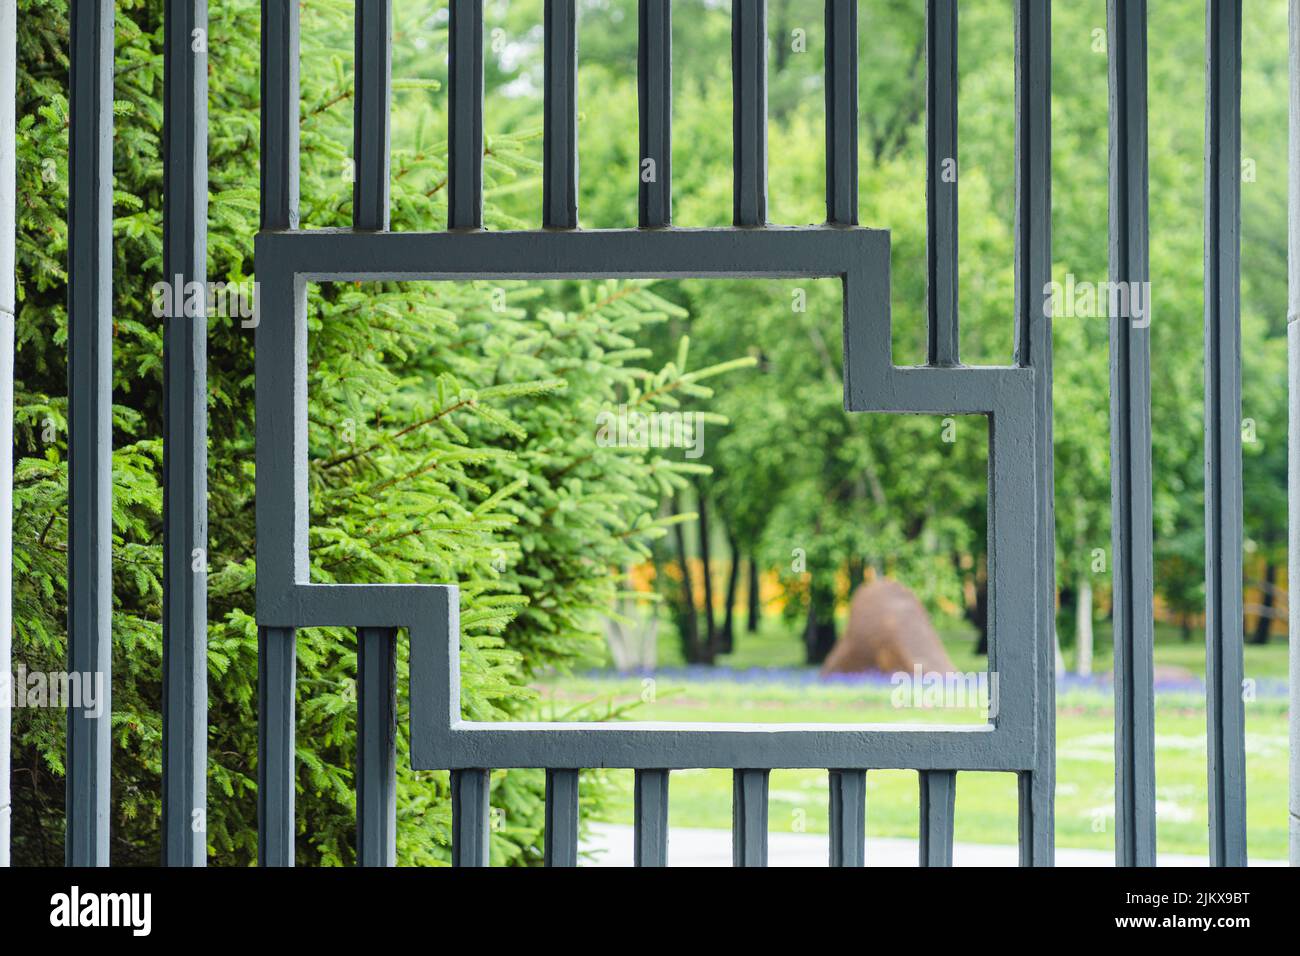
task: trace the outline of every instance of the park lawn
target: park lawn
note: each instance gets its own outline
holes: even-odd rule
[[[980,711],[927,710],[892,706],[889,682],[823,683],[757,634],[751,639],[746,668],[667,670],[653,676],[602,674],[557,678],[539,683],[545,709],[553,718],[578,701],[603,700],[631,707],[630,719],[693,722],[970,722],[984,719]],[[1064,688],[1058,696],[1056,833],[1058,846],[1113,850],[1113,702],[1109,685]],[[1158,847],[1161,852],[1205,855],[1207,839],[1205,713],[1203,697],[1192,689],[1157,693],[1156,732]],[[1285,859],[1287,850],[1287,714],[1285,697],[1275,690],[1247,702],[1248,848],[1254,859]],[[955,837],[958,841],[1010,845],[1017,841],[1017,791],[1013,774],[965,772],[958,777]],[[769,825],[772,831],[825,833],[827,829],[827,783],[825,770],[773,770],[770,783]],[[731,778],[727,770],[680,770],[671,777],[670,826],[730,828]],[[885,770],[869,772],[867,827],[870,836],[917,838],[918,797],[916,772]],[[1247,676],[1264,682],[1286,674],[1286,645],[1279,641],[1261,648],[1247,647]],[[605,770],[614,791],[600,818],[607,822],[632,823],[632,772]],[[1157,644],[1157,661],[1203,672],[1203,645],[1168,639],[1172,630]],[[981,670],[985,665],[964,640],[947,642],[958,669]],[[1109,663],[1110,647],[1099,641],[1096,659],[1103,666]]]
[[[731,668],[800,667],[803,663],[803,648],[799,639],[791,634],[790,624],[776,615],[768,615],[756,633],[737,633],[735,654],[719,656],[718,666]],[[1180,628],[1161,622],[1156,622],[1156,664],[1181,667],[1201,677],[1205,670],[1205,646],[1202,630],[1192,629],[1189,640],[1184,640]],[[1268,645],[1245,644],[1243,657],[1246,675],[1259,680],[1287,680],[1288,668],[1285,637],[1274,636]],[[940,634],[953,665],[961,672],[980,671],[986,668],[986,657],[975,653],[974,633],[964,623],[938,622]],[[1096,622],[1094,637],[1094,673],[1104,673],[1110,671],[1112,658],[1111,625],[1105,620]],[[661,667],[678,667],[683,663],[675,634],[670,628],[664,628],[658,641],[658,657]],[[1062,648],[1066,669],[1072,672],[1077,668],[1075,647],[1067,645]],[[839,623],[841,632],[845,623],[841,613]]]
[[[823,722],[929,720],[951,715],[896,710],[889,703],[888,690],[851,688],[865,699],[847,702],[843,688],[696,682],[680,689],[658,683],[655,701],[636,709],[638,719],[677,721]],[[1113,710],[1109,698],[1101,693],[1072,691],[1058,700],[1057,841],[1061,847],[1113,849]],[[1204,706],[1194,695],[1160,694],[1157,703],[1157,776],[1158,846],[1162,852],[1204,854],[1206,849],[1206,771]],[[1275,699],[1250,703],[1247,714],[1249,852],[1256,858],[1282,859],[1286,857],[1287,730],[1285,702]],[[1017,836],[1017,788],[1013,774],[966,772],[958,777],[955,839],[974,843],[1015,844]],[[774,770],[770,782],[769,827],[774,831],[827,832],[827,786],[825,770]],[[670,826],[730,828],[731,772],[722,770],[680,770],[671,775]],[[869,772],[867,828],[870,836],[917,837],[917,781],[915,772],[884,770]],[[612,693],[622,700],[636,699],[643,689],[641,678],[576,681],[549,690],[593,698]],[[616,787],[602,819],[608,822],[632,823],[632,774],[627,771],[606,771]]]

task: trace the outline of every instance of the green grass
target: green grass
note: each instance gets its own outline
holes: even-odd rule
[[[572,702],[602,699],[633,707],[633,719],[673,721],[820,722],[877,723],[983,719],[979,712],[901,710],[891,705],[889,685],[710,681],[661,675],[650,682],[641,677],[566,677],[538,685],[557,716]],[[1059,847],[1113,849],[1113,706],[1108,688],[1064,690],[1058,698],[1056,835]],[[1158,847],[1163,852],[1205,855],[1207,834],[1205,716],[1202,696],[1182,691],[1158,694],[1156,720]],[[1247,702],[1248,846],[1253,858],[1285,859],[1288,746],[1286,700],[1274,694]],[[1017,795],[1014,775],[970,772],[959,775],[955,838],[968,843],[1015,844],[1017,837]],[[774,770],[770,781],[770,829],[824,834],[827,828],[826,771]],[[731,772],[722,770],[674,771],[671,784],[670,823],[676,827],[730,827]],[[917,837],[917,774],[914,771],[875,771],[868,774],[868,831],[871,836]],[[757,635],[741,635],[739,653],[721,663],[733,668],[798,666],[800,645],[775,622]],[[1204,674],[1204,649],[1198,638],[1185,645],[1174,630],[1160,630],[1155,659]],[[1286,677],[1286,644],[1280,642],[1246,649],[1246,674],[1256,680]],[[632,822],[631,772],[605,771],[615,786],[602,820]],[[955,665],[962,670],[984,670],[985,659],[974,655],[969,635],[949,635],[946,641]],[[1101,632],[1095,656],[1098,671],[1109,670],[1110,648]]]
[[[660,681],[655,702],[637,708],[638,718],[681,721],[882,722],[940,718],[940,714],[901,712],[889,706],[888,689],[693,682],[679,692]],[[1075,691],[1059,699],[1056,829],[1059,846],[1110,850],[1113,846],[1113,710],[1106,694]],[[1206,772],[1204,707],[1196,696],[1161,694],[1157,706],[1158,841],[1161,851],[1203,855],[1206,845]],[[1255,857],[1280,859],[1286,856],[1287,734],[1285,702],[1275,699],[1250,703],[1246,719],[1249,768],[1249,851]],[[959,776],[955,837],[961,842],[1015,844],[1017,799],[1014,775],[970,772]],[[826,772],[778,769],[772,773],[769,818],[772,829],[825,833],[827,826]],[[731,784],[728,770],[674,771],[671,784],[670,823],[676,826],[729,828]],[[917,785],[915,772],[875,770],[868,775],[868,831],[872,836],[917,837]],[[565,681],[564,693],[592,697],[610,693],[631,700],[642,694],[641,681]],[[604,818],[612,822],[632,822],[631,773],[610,771],[617,790]]]
[[[798,667],[803,665],[803,645],[791,631],[792,625],[778,617],[770,615],[764,618],[759,631],[751,634],[737,627],[736,652],[718,657],[718,666],[737,668],[768,667]],[[1180,629],[1171,625],[1156,623],[1156,663],[1181,667],[1199,676],[1205,675],[1205,650],[1202,630],[1192,629],[1190,640],[1184,641]],[[1268,645],[1247,644],[1244,649],[1245,673],[1255,679],[1286,679],[1288,670],[1285,637],[1274,636]],[[975,633],[964,623],[939,621],[938,626],[942,640],[955,667],[960,671],[978,671],[986,668],[986,658],[975,653]],[[1111,624],[1100,620],[1095,627],[1093,660],[1095,673],[1110,671],[1112,656]],[[658,657],[661,667],[677,667],[683,664],[677,636],[670,626],[664,626],[658,639]],[[1067,670],[1074,671],[1076,664],[1075,647],[1068,645],[1062,648]],[[1062,631],[1062,640],[1073,636]]]

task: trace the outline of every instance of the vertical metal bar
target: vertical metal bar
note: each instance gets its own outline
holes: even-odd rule
[[[953,831],[954,827],[956,771],[919,771],[920,804],[919,861],[922,867],[951,867],[953,860]]]
[[[1110,274],[1115,287],[1125,289],[1110,317],[1112,517],[1115,729],[1116,861],[1118,866],[1154,866],[1156,862],[1153,651],[1152,462],[1150,403],[1148,164],[1147,134],[1147,0],[1108,0],[1110,115]]]
[[[672,22],[670,0],[639,0],[638,89],[639,117],[639,223],[642,228],[665,227],[672,222],[671,133],[672,99]]]
[[[258,772],[259,863],[264,866],[293,866],[295,858],[295,698],[296,632],[293,628],[259,627],[259,749]],[[261,91],[261,229],[268,230],[296,229],[299,224],[299,4],[262,0]]]
[[[1300,0],[1289,0],[1289,146],[1288,251],[1288,396],[1289,417],[1288,486],[1288,528],[1289,542],[1288,583],[1289,607],[1300,609]],[[1300,866],[1300,610],[1288,614],[1289,649],[1290,731],[1289,861],[1292,866]]]
[[[259,627],[259,657],[258,703],[259,723],[258,795],[259,815],[259,864],[263,866],[293,866],[295,859],[295,696],[296,632],[290,628]]]
[[[736,226],[760,226],[767,222],[767,125],[766,0],[732,0],[733,135],[733,218]]]
[[[262,230],[296,229],[298,225],[299,177],[299,5],[278,0],[262,0],[261,89],[261,166],[260,217]]]
[[[829,862],[831,867],[856,867],[865,865],[865,848],[866,776],[863,770],[830,770],[828,774],[830,835],[829,848]]]
[[[766,769],[734,769],[733,774],[733,865],[737,867],[766,867],[768,855],[768,786],[770,771]]]
[[[958,59],[957,0],[927,0],[927,246],[928,280],[928,361],[930,365],[951,366],[959,364],[959,334],[957,265],[958,243],[957,124]]]
[[[458,867],[485,867],[490,865],[490,771],[485,769],[452,770],[450,777],[452,804],[452,864]]]
[[[547,867],[577,867],[579,824],[579,771],[572,769],[547,769],[546,776],[545,836],[544,860]]]
[[[482,227],[483,197],[483,87],[484,81],[482,0],[450,0],[449,73],[450,104],[449,125],[448,229],[476,229]]]
[[[13,387],[16,303],[16,63],[17,0],[0,0],[0,65],[0,97],[0,692],[12,693],[12,595]],[[11,707],[0,705],[0,867],[10,866],[11,800],[10,769],[11,739]]]
[[[396,648],[397,630],[392,628],[359,628],[357,632],[358,649],[357,668],[357,865],[371,867],[396,866],[396,737],[397,733]]]
[[[68,710],[68,752],[66,770],[66,859],[69,866],[108,866],[109,857],[111,729],[112,437],[112,187],[114,8],[112,0],[86,0],[70,6],[70,176],[68,210],[68,404],[69,408],[68,670],[102,691],[98,716],[75,706]]]
[[[357,0],[355,7],[355,47],[354,146],[353,225],[360,230],[386,230],[389,225],[389,165],[391,94],[391,33],[392,15],[391,0]]]
[[[1052,403],[1052,353],[1050,300],[1045,297],[1051,275],[1051,0],[1015,0],[1016,123],[1015,362],[1034,369],[1035,408],[1036,538],[1037,559],[1035,656],[1036,769],[1019,775],[1021,865],[1050,866],[1053,862],[1055,762],[1055,616]]]
[[[162,744],[162,782],[163,864],[169,866],[202,866],[206,864],[207,599],[207,443],[206,314],[191,315],[184,308],[178,315],[169,310],[164,325],[164,516]],[[207,0],[168,0],[164,20],[164,151],[163,273],[172,290],[171,302],[180,302],[190,282],[206,287],[207,141]]]
[[[1242,559],[1243,531],[1241,433],[1240,278],[1240,172],[1241,0],[1207,0],[1205,211],[1205,452],[1207,699],[1210,859],[1214,866],[1241,866],[1246,864],[1246,795],[1243,698]]]
[[[634,864],[639,867],[662,867],[668,864],[668,826],[669,770],[636,770],[634,785]]]
[[[545,228],[574,229],[578,224],[577,83],[577,32],[575,0],[546,0],[544,12],[544,178],[543,219]]]
[[[830,224],[853,225],[858,224],[858,147],[857,0],[825,0],[826,59],[825,64],[826,106],[826,161],[827,219]]]

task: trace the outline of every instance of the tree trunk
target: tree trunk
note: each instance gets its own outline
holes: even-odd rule
[[[751,555],[748,560],[747,622],[746,626],[747,632],[754,633],[758,631],[761,618],[760,583],[759,569],[755,558]]]
[[[776,25],[775,40],[775,73],[780,74],[785,70],[791,48],[791,31],[788,24],[789,0],[783,0],[777,4],[776,15],[773,19]]]
[[[975,607],[967,611],[967,616],[970,621],[977,629],[978,635],[977,639],[976,654],[987,655],[988,651],[988,584],[986,571],[979,571],[976,576],[975,586],[976,594]]]
[[[1093,599],[1091,577],[1087,571],[1080,573],[1076,594],[1076,672],[1081,676],[1090,676],[1092,671],[1093,651]]]
[[[863,582],[865,574],[866,563],[860,558],[851,558],[848,563],[848,598],[851,600],[855,591]]]
[[[1273,610],[1275,606],[1276,584],[1278,568],[1275,562],[1269,559],[1266,564],[1265,575],[1265,585],[1263,589],[1262,604],[1262,609],[1257,619],[1250,643],[1257,645],[1264,645],[1268,643],[1274,617]]]
[[[724,621],[720,638],[720,652],[729,654],[734,651],[734,611],[737,595],[741,557],[735,539],[728,530],[727,537],[730,553],[730,563],[726,593],[726,602],[724,614]]]
[[[677,617],[683,656],[688,663],[700,663],[701,659],[692,580],[682,522],[674,523],[675,540],[680,572],[682,577],[681,594]],[[671,500],[671,508],[673,516],[680,514],[677,495],[675,493]]]
[[[836,642],[835,607],[835,597],[833,588],[819,587],[814,583],[810,589],[808,618],[805,633],[806,662],[810,665],[821,665]]]
[[[699,528],[699,546],[702,569],[705,630],[703,641],[710,659],[716,654],[719,641],[715,624],[710,547],[710,533],[708,503],[706,491],[697,481],[696,485]]]

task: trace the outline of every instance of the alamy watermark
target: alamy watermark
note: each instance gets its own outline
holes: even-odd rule
[[[890,681],[894,688],[891,694],[891,705],[897,709],[909,708],[924,709],[969,709],[986,708],[989,720],[996,718],[999,708],[999,685],[997,672],[927,672],[918,664],[911,673],[903,671],[892,673]]]
[[[1052,281],[1044,285],[1044,315],[1053,318],[1131,318],[1133,328],[1145,329],[1151,325],[1151,282],[1105,281],[1096,283],[1089,281],[1077,281],[1073,273],[1067,273],[1063,282]]]
[[[192,318],[205,317],[238,318],[242,328],[256,328],[260,320],[257,304],[257,283],[254,279],[235,282],[185,282],[182,275],[177,274],[172,281],[158,281],[152,287],[152,311],[155,318],[187,317]]]
[[[0,708],[54,708],[83,710],[88,718],[94,719],[102,716],[106,700],[103,672],[28,671],[21,663],[12,674],[0,672]]]
[[[67,892],[53,894],[50,899],[50,926],[57,928],[124,928],[132,930],[132,936],[141,937],[151,935],[152,894],[147,892],[100,892],[82,891],[78,885],[72,885]]]
[[[648,449],[684,448],[684,458],[696,459],[704,453],[704,413],[675,411],[639,412],[621,403],[616,410],[603,410],[596,417],[597,432],[596,441],[602,447],[624,447]]]

